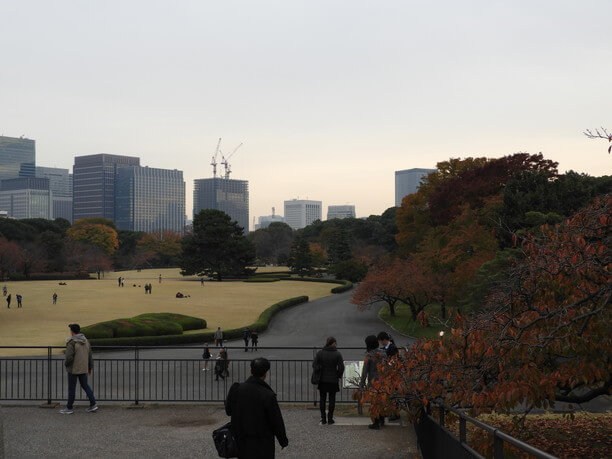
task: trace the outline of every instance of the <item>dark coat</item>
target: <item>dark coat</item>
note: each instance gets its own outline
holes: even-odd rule
[[[251,375],[243,384],[234,383],[230,389],[225,404],[226,414],[231,417],[232,429],[238,445],[239,452],[238,457],[242,459],[265,459],[274,458],[275,452],[274,436],[278,439],[280,445],[285,448],[288,444],[283,418],[275,394],[267,383]]]
[[[343,356],[334,346],[325,347],[318,352],[313,363],[313,368],[320,367],[320,383],[338,384],[339,379],[342,377],[344,370]]]
[[[382,349],[386,354],[387,357],[392,357],[398,354],[398,349],[394,342],[389,342],[389,344],[386,348],[382,348]]]

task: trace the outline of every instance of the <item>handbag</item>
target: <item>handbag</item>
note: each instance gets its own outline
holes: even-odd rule
[[[226,458],[236,458],[238,454],[237,444],[231,429],[231,421],[222,426],[212,432],[212,435],[219,457]]]

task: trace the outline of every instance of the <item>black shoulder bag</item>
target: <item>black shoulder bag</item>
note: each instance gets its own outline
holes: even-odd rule
[[[238,453],[236,441],[231,430],[231,421],[212,432],[212,435],[219,457],[226,458],[236,458]]]

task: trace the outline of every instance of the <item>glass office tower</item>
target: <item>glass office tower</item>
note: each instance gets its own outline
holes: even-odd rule
[[[51,192],[52,206],[52,218],[65,218],[72,223],[72,184],[71,175],[68,169],[48,167],[44,167],[36,166],[36,177],[49,179],[49,187]]]
[[[184,234],[185,220],[185,184],[182,171],[135,166],[121,166],[117,168],[115,183],[115,221],[118,229],[156,233],[170,231],[180,234]]]
[[[22,138],[16,138],[0,136],[0,180],[5,179],[9,179],[21,177],[35,177],[35,141],[30,139]]]
[[[49,180],[45,178],[37,178],[29,177],[27,178],[6,179],[0,181],[0,210],[7,212],[8,216],[16,219],[35,218],[52,219],[51,193],[49,187]]]
[[[85,218],[100,217],[115,221],[115,180],[117,168],[123,166],[137,166],[141,163],[139,157],[105,154],[94,154],[96,155],[76,156],[73,168],[73,217],[74,221]]]
[[[194,215],[202,209],[214,209],[223,211],[230,216],[232,220],[237,222],[239,226],[243,228],[245,234],[249,232],[249,200],[248,181],[220,178],[210,178],[208,179],[196,179],[194,182]]]

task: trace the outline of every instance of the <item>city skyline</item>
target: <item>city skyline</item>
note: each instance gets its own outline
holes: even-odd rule
[[[36,139],[38,165],[70,169],[74,157],[102,153],[137,156],[153,167],[185,171],[187,217],[192,207],[193,180],[213,176],[210,162],[218,137],[223,137],[223,152],[245,142],[232,159],[232,178],[250,181],[250,216],[263,216],[292,198],[321,200],[324,204],[357,204],[358,217],[379,214],[394,204],[394,171],[415,168],[430,168],[451,157],[481,156],[498,157],[521,151],[539,153],[558,162],[561,173],[571,169],[595,176],[611,172],[605,143],[586,139],[581,131],[609,124],[607,76],[612,68],[609,46],[612,36],[605,12],[612,12],[610,2],[594,1],[591,6],[602,14],[586,15],[582,4],[566,1],[496,3],[476,0],[469,7],[451,2],[433,4],[393,1],[375,5],[365,1],[325,3],[265,1],[256,5],[241,1],[216,4],[188,1],[179,3],[138,1],[83,5],[66,2],[25,1],[0,4],[0,14],[11,18],[0,33],[4,62],[10,62],[0,76],[0,135]]]

